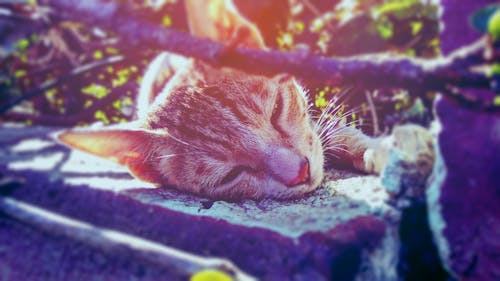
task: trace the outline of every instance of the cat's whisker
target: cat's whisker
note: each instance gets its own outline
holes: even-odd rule
[[[329,140],[323,144],[326,146],[328,146],[341,145],[345,143],[345,141],[340,139],[340,138],[338,139],[333,139]]]
[[[342,106],[342,104],[336,104],[336,103],[331,101],[325,108],[322,112],[318,120],[319,122],[317,123],[321,123],[324,122],[329,115],[333,115],[334,114],[340,110]]]
[[[336,132],[338,128],[343,128],[347,126],[356,126],[360,124],[360,120],[354,120],[347,122],[344,123],[343,120],[347,118],[349,116],[354,112],[359,110],[359,108],[355,109],[353,109],[346,112],[340,116],[333,116],[333,118],[329,120],[331,122],[325,123],[326,121],[325,120],[321,120],[321,121],[317,123],[316,130],[321,139],[326,134],[330,135],[333,133],[331,132]]]
[[[344,152],[348,154],[350,154],[352,153],[348,150],[344,148],[339,147],[336,147],[332,148],[327,148],[325,151],[329,153],[340,152]]]
[[[177,156],[186,155],[195,155],[200,153],[198,152],[191,152],[189,153],[172,154],[161,155],[156,158],[161,159],[166,159]]]
[[[338,138],[329,139],[324,143],[327,145],[331,144],[344,143],[345,141],[340,138],[345,137],[343,136],[338,136]]]
[[[343,143],[337,143],[333,144],[330,144],[326,145],[326,149],[332,150],[343,149],[346,145]]]
[[[159,159],[165,159],[170,158],[176,156],[178,156],[178,154],[169,154],[167,155],[163,155],[156,157]]]
[[[328,141],[332,141],[338,139],[349,137],[352,135],[348,134],[341,134],[341,131],[337,132],[332,132],[332,134],[327,136],[332,138],[326,139],[324,140]]]
[[[321,140],[322,139],[328,137],[335,133],[340,132],[344,129],[343,127],[339,126],[339,122],[334,121],[321,128],[321,130],[318,134]]]
[[[325,151],[324,153],[325,159],[326,162],[327,160],[327,158],[333,157],[337,159],[338,159],[342,158],[338,155],[329,151]]]
[[[326,144],[335,143],[343,143],[345,142],[345,138],[348,138],[352,136],[348,134],[342,134],[342,132],[332,132],[324,137],[323,139],[320,139],[322,143]]]
[[[177,138],[171,135],[169,135],[170,138],[182,144],[192,148],[198,151],[202,151],[209,152],[207,151],[202,149],[198,146],[196,146],[192,144]]]
[[[325,154],[326,153],[333,155],[338,155],[338,152],[350,153],[349,151],[343,148],[337,147],[333,148],[332,148],[325,150]]]
[[[186,142],[175,137],[171,135],[169,135],[170,138],[178,142],[187,146],[194,147],[194,146]]]
[[[362,111],[360,106],[350,109],[339,116],[338,113],[345,106],[341,103],[335,103],[341,98],[337,98],[331,100],[327,106],[320,115],[315,124],[314,128],[317,132],[321,133],[333,126],[339,125],[343,119],[345,119],[353,114]],[[353,124],[348,124],[351,125]]]
[[[339,147],[335,147],[333,148],[328,148],[324,150],[324,155],[327,155],[332,156],[338,159],[342,158],[341,157],[338,153],[339,152],[343,152],[349,154],[351,154],[351,152],[344,148]]]
[[[316,123],[317,127],[321,127],[323,123],[327,121],[327,116],[331,114],[333,112],[335,112],[343,105],[339,104],[337,106],[336,104],[335,101],[330,100],[330,101],[326,107],[324,109],[320,115]],[[335,106],[336,105],[336,106],[335,109],[332,110],[333,106]]]
[[[326,120],[322,120],[321,123],[319,123],[316,129],[317,132],[322,133],[328,130],[333,127],[337,126],[340,122],[340,120],[336,118],[332,118],[334,119]],[[330,122],[327,122],[328,121]]]

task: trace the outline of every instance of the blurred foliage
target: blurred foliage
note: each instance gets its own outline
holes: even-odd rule
[[[292,50],[304,46],[314,53],[334,57],[349,56],[372,53],[390,52],[415,57],[433,58],[440,54],[438,33],[439,29],[438,6],[427,1],[411,0],[396,1],[392,0],[325,1],[291,0],[292,17],[286,29],[281,32],[275,41],[275,47],[284,50]],[[386,131],[395,124],[410,121],[426,125],[431,120],[430,107],[433,94],[411,95],[407,93],[401,96],[402,88],[384,92],[376,91],[369,92],[354,85],[342,85],[350,91],[343,100],[349,109],[359,114],[351,115],[346,122],[352,121],[354,115],[359,125],[369,132]],[[342,92],[337,85],[325,85],[311,88],[311,95],[315,100],[314,104],[321,111],[335,95]],[[423,96],[429,99],[424,101],[418,100],[422,106],[413,107],[416,101],[415,96]],[[372,109],[378,117],[379,123],[374,125]],[[373,100],[373,104],[368,103],[366,95],[370,95]],[[376,125],[380,128],[371,128]]]
[[[58,116],[63,120],[69,116],[78,117],[78,126],[100,121],[106,124],[126,121],[133,118],[133,103],[146,65],[159,50],[146,49],[142,46],[132,48],[108,31],[74,22],[54,22],[50,23],[43,31],[32,33],[17,40],[12,45],[1,41],[0,84],[0,105],[6,104],[29,93],[34,93],[44,86],[51,85],[39,94],[15,107],[14,112],[28,113],[27,123],[37,123],[37,116]],[[260,28],[268,45],[273,48],[284,50],[307,49],[312,52],[326,56],[347,56],[370,53],[387,52],[430,58],[439,54],[438,26],[438,7],[428,1],[408,0],[401,1],[387,0],[358,0],[354,1],[320,0],[255,1],[249,6],[247,1],[234,0],[242,12]],[[344,111],[352,110],[349,119],[356,119],[359,123],[372,124],[372,109],[379,116],[381,131],[405,119],[425,123],[430,120],[428,107],[434,95],[409,95],[408,90],[400,89],[385,92],[373,91],[369,92],[354,85],[308,85],[308,81],[302,81],[310,90],[309,95],[314,99],[313,104],[318,110],[323,110],[333,97],[350,89],[344,100],[346,107]],[[131,2],[144,20],[167,27],[187,31],[187,26],[182,0],[146,1],[135,0]],[[411,96],[427,96],[429,100],[414,100]],[[367,93],[373,98],[373,105],[367,102]],[[88,69],[75,74],[75,69]]]
[[[416,0],[406,0],[402,1],[384,0],[330,1],[292,0],[292,21],[276,40],[279,48],[287,50],[295,49],[298,44],[305,44],[315,53],[332,56],[343,56],[388,51],[424,57],[433,57],[439,54],[438,29],[438,6]]]
[[[494,40],[498,40],[500,37],[500,6],[491,17],[488,22],[488,33],[492,36]]]
[[[145,67],[158,51],[133,48],[122,42],[112,33],[96,27],[88,26],[75,22],[53,22],[45,30],[20,39],[11,44],[3,42],[0,51],[1,58],[0,81],[1,94],[0,102],[5,104],[27,94],[36,92],[46,84],[55,84],[38,95],[14,108],[14,112],[30,113],[33,118],[27,118],[26,123],[37,123],[37,116],[61,117],[61,124],[70,126],[63,121],[68,117],[78,117],[75,125],[84,125],[97,121],[107,124],[127,121],[133,117],[133,103]],[[166,1],[162,6],[157,6],[157,1],[134,1],[134,7],[143,15],[145,20],[165,26],[186,30],[187,28],[185,21],[173,16],[180,9],[178,1]],[[75,70],[89,68],[85,71],[76,73]],[[177,19],[180,24],[175,24]]]

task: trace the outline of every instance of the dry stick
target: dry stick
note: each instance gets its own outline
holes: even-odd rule
[[[59,84],[69,79],[70,78],[90,70],[101,67],[107,65],[117,63],[123,61],[123,56],[114,56],[103,60],[83,65],[74,69],[69,73],[62,76],[56,79],[52,79],[43,83],[41,86],[33,91],[15,99],[0,107],[0,114],[5,112],[13,107],[18,104],[28,99],[30,99]]]
[[[456,66],[454,61],[479,64],[487,60],[476,61],[487,45],[484,39],[463,48],[444,58],[425,60],[393,55],[373,55],[344,58],[329,58],[299,51],[291,52],[284,52],[276,50],[258,50],[240,47],[229,50],[222,44],[205,39],[195,38],[185,33],[142,21],[134,14],[134,10],[125,3],[119,3],[100,0],[79,1],[51,0],[50,5],[56,12],[53,16],[65,20],[80,21],[90,25],[96,24],[120,34],[130,44],[165,50],[203,60],[214,65],[234,67],[252,73],[270,75],[287,72],[309,81],[333,82],[340,84],[359,85],[368,88],[398,88],[444,91],[442,93],[456,100],[457,96],[443,90],[449,85],[460,87],[489,89],[491,81],[487,76],[464,71],[463,66]],[[457,98],[468,107],[486,110],[500,110],[491,102],[483,100],[477,101],[466,98]],[[473,62],[468,60],[469,56],[474,58]]]
[[[96,102],[87,108],[82,109],[82,111],[76,114],[62,116],[62,115],[57,116],[49,115],[39,115],[29,114],[14,112],[6,112],[5,115],[6,119],[13,121],[23,121],[30,120],[34,123],[40,125],[63,126],[67,126],[74,125],[80,121],[84,121],[94,115],[95,112],[100,109],[123,96],[123,90],[131,88],[131,86],[135,84],[135,81],[130,81],[125,84],[119,87],[113,89],[113,91],[104,97],[100,99],[96,100]]]
[[[365,95],[367,100],[368,106],[369,106],[373,122],[373,134],[374,136],[378,136],[380,134],[380,130],[378,118],[376,111],[375,105],[372,98],[370,91],[365,91]]]
[[[120,253],[132,256],[139,259],[158,266],[171,272],[173,271],[183,275],[190,276],[202,270],[211,269],[220,270],[225,272],[234,277],[234,280],[245,281],[258,280],[238,269],[232,262],[224,259],[198,256],[149,240],[140,237],[109,229],[102,228],[58,214],[18,200],[7,197],[0,197],[0,211],[17,220],[30,225],[50,234],[63,235],[69,239],[76,240],[113,255]]]
[[[317,9],[315,5],[308,0],[302,0],[303,4],[317,17],[320,19],[321,19],[322,15],[322,13]],[[335,29],[333,25],[328,21],[325,22],[329,30],[333,32]]]

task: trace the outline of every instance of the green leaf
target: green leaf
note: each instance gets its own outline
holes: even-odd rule
[[[490,17],[488,24],[488,33],[492,36],[494,40],[496,40],[500,38],[500,9],[497,9],[495,13]]]
[[[412,31],[412,35],[416,35],[417,34],[422,30],[423,24],[421,21],[414,21],[410,23]]]
[[[380,6],[376,11],[379,14],[391,13],[398,12],[408,9],[414,5],[419,3],[419,1],[417,0],[404,0],[402,1],[394,1],[386,3]]]
[[[162,25],[166,27],[171,27],[172,25],[172,20],[170,16],[168,15],[164,15],[162,19]]]
[[[381,21],[376,24],[376,28],[379,33],[380,36],[384,39],[388,39],[392,37],[393,35],[393,26],[391,22],[387,21]]]
[[[19,39],[21,40],[17,41],[17,45],[16,43],[18,49],[23,50],[24,50],[30,45],[30,41],[27,39]]]
[[[110,91],[109,89],[102,85],[98,85],[98,84],[93,83],[87,87],[83,88],[82,91],[85,94],[93,96],[99,99],[100,99],[106,96]]]
[[[496,96],[493,100],[494,107],[495,106],[500,106],[500,96]]]
[[[14,75],[16,78],[20,78],[26,76],[27,73],[26,70],[25,70],[19,69],[21,70],[16,70],[14,74]]]
[[[488,76],[499,75],[500,75],[500,64],[498,63],[496,63],[492,65],[488,74],[490,75]]]
[[[99,50],[98,50],[93,53],[93,57],[96,59],[98,59],[98,60],[103,58],[103,52]]]

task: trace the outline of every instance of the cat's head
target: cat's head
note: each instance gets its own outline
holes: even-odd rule
[[[241,72],[227,69],[219,72],[217,82],[176,88],[164,102],[155,105],[137,130],[119,129],[92,131],[76,131],[63,133],[60,138],[63,142],[97,155],[113,159],[129,168],[135,176],[144,180],[170,186],[205,197],[229,200],[297,197],[318,187],[323,177],[323,153],[321,143],[310,118],[305,94],[290,75],[279,75],[273,78],[245,74]]]
[[[152,105],[138,114],[141,118],[134,128],[103,129],[95,131],[68,131],[59,136],[60,140],[69,145],[99,156],[114,160],[128,167],[135,176],[147,181],[170,186],[206,197],[229,200],[297,197],[316,188],[323,178],[323,152],[319,137],[313,128],[307,109],[307,101],[304,93],[291,76],[279,75],[273,78],[248,74],[232,69],[214,68],[197,61],[190,69],[183,65],[180,86],[165,92],[168,96],[159,96]],[[257,28],[242,16],[233,5],[226,6],[230,1],[215,0],[205,1],[187,0],[185,3],[191,34],[223,42],[231,42],[239,33],[247,35],[237,45],[256,48],[265,48],[262,38]],[[191,83],[195,76],[200,76],[199,83]],[[151,99],[145,94],[145,103]],[[244,29],[248,32],[236,32]]]

